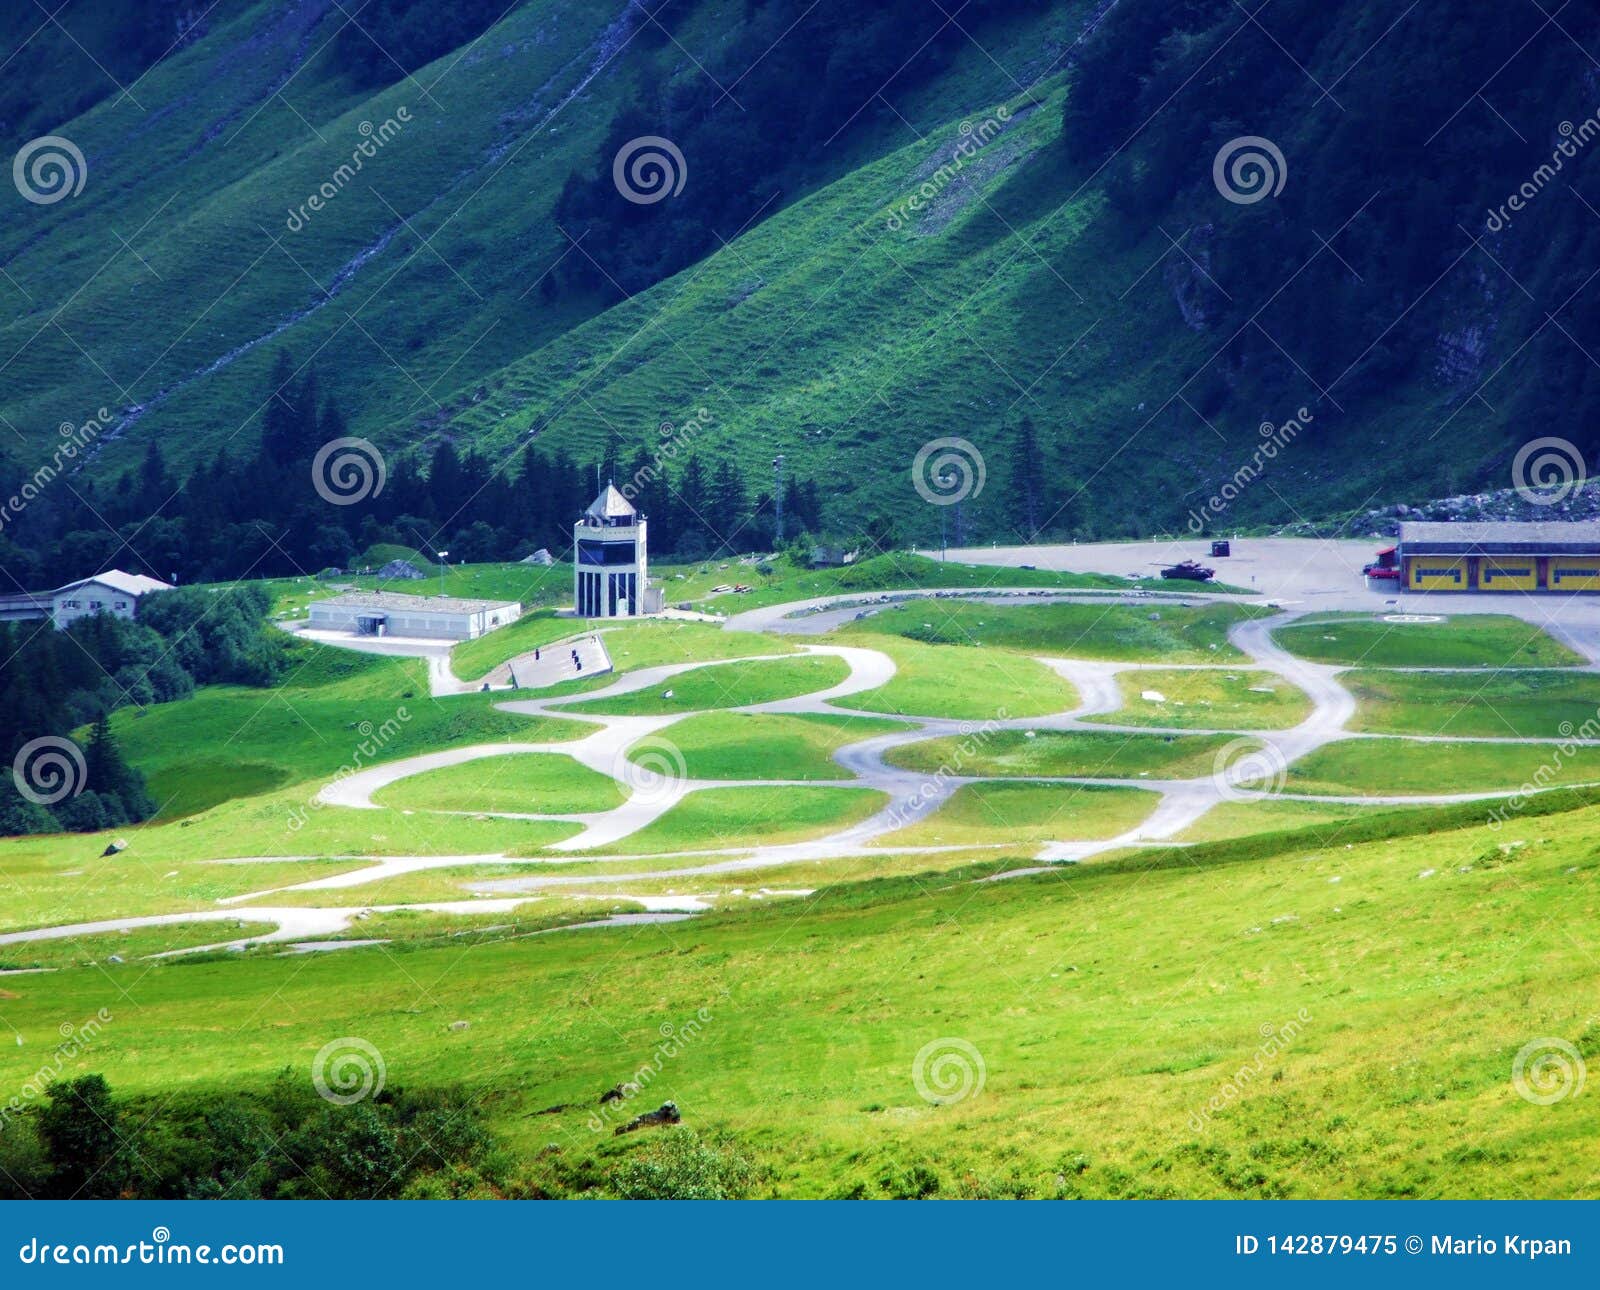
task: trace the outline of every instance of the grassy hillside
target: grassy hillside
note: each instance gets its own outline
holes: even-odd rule
[[[508,6],[489,31],[402,75],[391,67],[376,79],[352,62],[338,5],[240,2],[209,9],[201,28],[146,67],[132,94],[65,95],[57,62],[24,64],[52,109],[43,119],[85,154],[89,179],[77,197],[48,206],[18,202],[0,232],[7,316],[0,334],[0,411],[37,444],[66,416],[78,423],[103,405],[115,414],[97,469],[128,463],[136,445],[157,436],[184,465],[242,436],[250,439],[273,354],[280,345],[317,368],[358,432],[394,449],[426,437],[445,412],[484,398],[486,377],[617,302],[614,289],[576,284],[555,294],[539,285],[573,248],[552,214],[567,179],[610,172],[601,148],[612,120],[704,75],[682,51],[697,51],[703,64],[753,16],[733,0],[674,3],[659,24],[643,22],[634,7],[530,0]],[[1012,85],[1007,71],[1071,40],[1086,4],[991,25],[1000,65],[965,59],[906,78],[913,88],[856,120],[830,149],[790,160],[769,213],[902,138],[907,127],[933,129],[953,101],[987,103]],[[699,153],[692,160],[695,184],[714,190],[744,159]],[[32,113],[5,125],[13,151],[39,122]],[[355,178],[334,176],[365,141],[376,141]],[[695,396],[683,391],[648,415],[651,426]],[[331,181],[337,192],[314,211],[305,203]]]
[[[287,1061],[301,1074],[330,1035],[361,1034],[383,1054],[390,1082],[413,1088],[462,1084],[515,1153],[518,1194],[600,1192],[617,1161],[656,1150],[653,1139],[594,1130],[598,1093],[655,1061],[665,1028],[700,1018],[629,1112],[671,1096],[696,1132],[724,1132],[760,1169],[758,1192],[784,1195],[1283,1196],[1501,1196],[1582,1194],[1592,1120],[1582,1096],[1535,1106],[1516,1096],[1508,1071],[1530,1035],[1570,1035],[1592,1058],[1597,1035],[1584,998],[1595,989],[1593,810],[1535,820],[1509,861],[1483,826],[1325,850],[1260,839],[1132,862],[1114,862],[1001,883],[972,882],[986,871],[840,886],[806,902],[800,930],[791,904],[707,916],[692,924],[287,959],[255,956],[176,967],[127,966],[11,980],[6,1016],[27,1044],[0,1050],[4,1072],[21,1081],[56,1037],[59,1018],[93,1015],[111,981],[139,976],[137,1018],[107,1028],[92,1056],[117,1089],[139,1096],[266,1086]],[[940,1105],[921,1097],[912,1071],[920,1051],[934,1043],[968,1054],[961,1099]]]
[[[848,59],[885,54],[870,31],[847,50],[835,20],[788,1],[683,0],[649,23],[629,7],[526,0],[447,50],[448,26],[403,70],[353,55],[337,5],[240,2],[216,7],[168,49],[118,36],[120,5],[82,37],[91,49],[120,44],[131,94],[55,91],[66,53],[29,45],[13,144],[46,121],[84,151],[90,177],[70,201],[17,207],[0,231],[0,407],[24,456],[103,407],[112,415],[90,469],[113,473],[158,439],[178,466],[254,441],[274,352],[314,365],[357,432],[395,453],[452,440],[497,455],[531,436],[582,461],[660,443],[657,425],[697,420],[692,445],[763,479],[775,451],[822,491],[828,523],[853,530],[871,516],[916,541],[933,541],[942,516],[911,487],[913,454],[938,433],[967,437],[985,458],[987,487],[942,517],[967,536],[1127,533],[1177,527],[1256,451],[1258,425],[1310,413],[1305,430],[1268,465],[1271,486],[1244,490],[1222,523],[1298,519],[1379,497],[1503,478],[1531,412],[1584,404],[1593,366],[1567,362],[1592,329],[1580,266],[1593,256],[1582,205],[1559,194],[1504,233],[1492,257],[1460,237],[1545,158],[1537,143],[1577,109],[1550,92],[1584,69],[1580,52],[1531,14],[1495,14],[1493,40],[1471,35],[1482,11],[1447,1],[1429,21],[1341,5],[1285,4],[1275,37],[1218,0],[1159,15],[1083,3],[971,5],[971,40],[940,41],[892,76]],[[708,81],[748,73],[753,90],[797,49],[825,62],[836,55],[817,91],[847,122],[801,149],[748,129]],[[617,138],[672,127],[691,143],[684,202],[627,208],[606,183]],[[1252,121],[1287,154],[1291,176],[1280,200],[1233,204],[1211,184],[1212,156]],[[1519,126],[1466,153],[1461,140],[1496,123],[1429,137],[1491,73],[1505,82],[1498,109]],[[1348,107],[1316,92],[1346,74],[1361,115],[1408,128],[1340,129]],[[746,68],[724,66],[775,23],[775,54]],[[354,177],[331,179],[365,141],[374,148]],[[1417,430],[1423,451],[1390,452],[1400,426]],[[1486,51],[1499,42],[1521,54],[1498,72]],[[1492,397],[1503,369],[1522,416]],[[1564,309],[1566,332],[1528,329]],[[1438,23],[1457,34],[1445,48],[1426,35]]]

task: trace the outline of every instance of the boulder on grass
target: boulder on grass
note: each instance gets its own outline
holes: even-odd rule
[[[674,1102],[668,1101],[655,1111],[645,1113],[617,1128],[614,1135],[620,1135],[646,1127],[677,1124],[681,1121],[681,1115]]]

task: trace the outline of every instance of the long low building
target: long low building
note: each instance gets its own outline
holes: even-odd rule
[[[1402,522],[1397,550],[1402,586],[1411,591],[1482,592],[1516,591],[1585,592],[1600,591],[1600,521],[1491,522],[1419,522]]]
[[[520,603],[436,596],[426,597],[376,591],[354,591],[311,603],[309,626],[317,630],[347,632],[359,635],[461,640],[473,639],[517,620],[522,612]]]

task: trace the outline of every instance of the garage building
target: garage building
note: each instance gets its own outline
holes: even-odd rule
[[[349,632],[360,635],[462,640],[476,638],[518,619],[522,612],[520,603],[435,596],[425,597],[388,592],[355,591],[310,604],[310,627],[317,630]]]
[[[1402,522],[1398,547],[1402,586],[1412,591],[1532,591],[1575,592],[1600,591],[1600,521],[1543,521],[1539,522]]]

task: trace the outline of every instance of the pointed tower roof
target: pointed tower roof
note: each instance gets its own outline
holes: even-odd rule
[[[600,520],[622,517],[632,517],[637,514],[636,510],[626,498],[609,482],[606,487],[585,512],[586,516]]]

